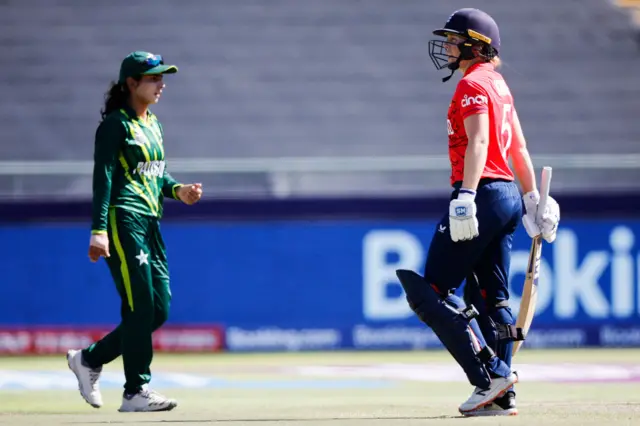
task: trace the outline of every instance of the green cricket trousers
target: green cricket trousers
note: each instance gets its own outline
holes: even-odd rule
[[[126,382],[124,386],[126,393],[135,393],[151,380],[150,366],[153,358],[152,333],[167,320],[171,298],[166,252],[157,218],[139,214],[120,208],[110,208],[108,224],[109,247],[110,257],[106,260],[121,299],[121,322],[112,332],[83,350],[83,358],[89,367],[96,368],[112,361],[122,354]]]

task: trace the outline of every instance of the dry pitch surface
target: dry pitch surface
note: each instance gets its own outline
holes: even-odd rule
[[[462,418],[457,411],[458,405],[470,395],[471,389],[460,370],[446,353],[440,351],[416,352],[257,354],[230,354],[169,356],[157,354],[153,366],[153,384],[156,389],[179,400],[179,406],[170,413],[117,413],[121,395],[122,374],[119,361],[107,367],[102,379],[105,406],[98,410],[86,405],[75,389],[75,378],[66,368],[65,357],[20,358],[0,358],[0,424],[23,425],[90,425],[113,424],[135,425],[172,424],[203,425],[219,424],[240,425],[297,425],[312,426],[345,424],[351,426],[450,424],[533,425],[640,425],[640,350],[599,350],[537,351],[522,349],[513,365],[519,370],[521,381],[517,388],[520,414],[514,417]]]

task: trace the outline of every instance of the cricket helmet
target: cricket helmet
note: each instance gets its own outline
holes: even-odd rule
[[[493,18],[485,12],[474,8],[464,8],[456,11],[449,17],[443,28],[432,31],[435,36],[446,37],[451,34],[457,35],[466,39],[457,45],[461,55],[457,58],[450,55],[446,51],[445,46],[454,44],[445,40],[429,40],[429,55],[438,70],[447,68],[454,72],[459,66],[460,60],[469,60],[475,57],[473,46],[481,45],[480,55],[489,60],[498,55],[500,48],[500,40],[499,27]],[[449,62],[449,58],[455,58],[456,62]]]

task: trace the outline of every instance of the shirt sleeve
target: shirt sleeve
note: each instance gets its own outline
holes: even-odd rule
[[[92,209],[92,234],[107,233],[107,218],[111,195],[113,172],[116,167],[121,144],[126,136],[126,132],[122,123],[116,120],[106,120],[101,123],[96,131],[94,151],[93,186]]]
[[[167,169],[165,160],[165,167],[163,173],[163,181],[162,192],[164,196],[172,199],[179,200],[178,196],[177,198],[176,190],[183,185],[177,182],[171,175],[167,170]],[[163,127],[154,115],[154,118],[159,129],[162,137],[164,138],[164,132]]]
[[[457,91],[458,91],[458,97],[460,100],[461,115],[463,120],[470,116],[475,114],[488,113],[489,111],[489,98],[485,89],[479,83],[466,79],[462,79],[459,83]]]
[[[165,165],[163,176],[163,181],[162,192],[165,197],[169,197],[178,200],[180,199],[177,197],[176,190],[183,185],[178,183],[170,174],[167,169]]]

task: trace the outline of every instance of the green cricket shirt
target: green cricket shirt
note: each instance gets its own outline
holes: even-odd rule
[[[180,185],[167,171],[163,141],[163,129],[155,115],[149,112],[146,125],[131,108],[125,108],[109,114],[97,128],[95,137],[93,183],[92,220],[92,233],[101,233],[107,230],[108,211],[110,207],[122,208],[139,214],[162,218],[164,196],[177,199],[176,190]]]

